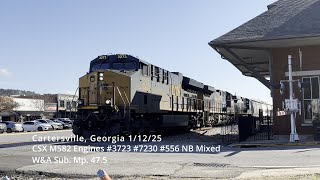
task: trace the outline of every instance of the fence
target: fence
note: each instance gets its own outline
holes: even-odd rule
[[[244,141],[252,141],[265,140],[269,140],[273,139],[273,124],[272,111],[270,111],[267,116],[263,116],[262,112],[259,113],[259,117],[246,116],[242,116],[236,115],[234,118],[234,123],[230,124],[224,124],[221,128],[221,132],[222,142],[227,144],[232,143]]]

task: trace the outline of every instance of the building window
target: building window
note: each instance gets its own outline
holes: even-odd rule
[[[77,102],[76,101],[72,101],[72,108],[76,108],[77,106]]]
[[[70,109],[71,109],[71,102],[69,101],[67,101],[67,107],[65,108]]]
[[[60,100],[60,104],[59,102],[60,106],[61,107],[65,107],[64,100]]]
[[[318,108],[319,110],[319,77],[317,76],[313,77],[305,77],[303,78],[303,82],[308,85],[303,90],[303,103],[304,121],[306,123],[311,123],[314,118],[319,113]]]

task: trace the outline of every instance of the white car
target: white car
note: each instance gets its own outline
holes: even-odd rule
[[[52,129],[52,126],[49,124],[47,124],[41,123],[37,121],[27,121],[22,124],[24,125],[22,125],[24,130],[27,131],[46,131]]]
[[[22,124],[16,122],[10,121],[6,121],[2,122],[2,123],[6,124],[7,128],[7,133],[18,132],[22,132],[24,131],[22,125]]]
[[[38,122],[51,125],[53,129],[54,130],[61,129],[59,130],[63,129],[63,125],[61,123],[53,122],[52,120],[44,119],[38,119],[34,121],[38,121]]]

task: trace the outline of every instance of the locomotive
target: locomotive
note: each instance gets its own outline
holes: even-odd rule
[[[97,135],[102,136],[120,134],[143,133],[150,133],[157,132],[168,129],[179,129],[188,130],[205,126],[212,126],[220,124],[233,123],[236,115],[257,116],[261,113],[265,113],[273,108],[265,103],[233,95],[227,91],[223,91],[184,76],[178,72],[171,72],[130,55],[126,54],[114,54],[110,55],[101,55],[91,61],[88,73],[79,79],[79,95],[77,117],[73,125],[73,134],[84,136]]]

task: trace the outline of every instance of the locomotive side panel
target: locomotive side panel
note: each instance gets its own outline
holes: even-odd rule
[[[178,104],[182,100],[178,98],[181,96],[181,78],[178,74],[174,74],[159,68],[157,71],[160,71],[164,73],[154,74],[155,70],[151,70],[151,68],[155,69],[154,65],[149,65],[150,71],[147,75],[143,75],[141,71],[133,75],[132,76],[131,90],[132,104],[135,109],[137,113],[166,113],[169,111],[177,111]]]

